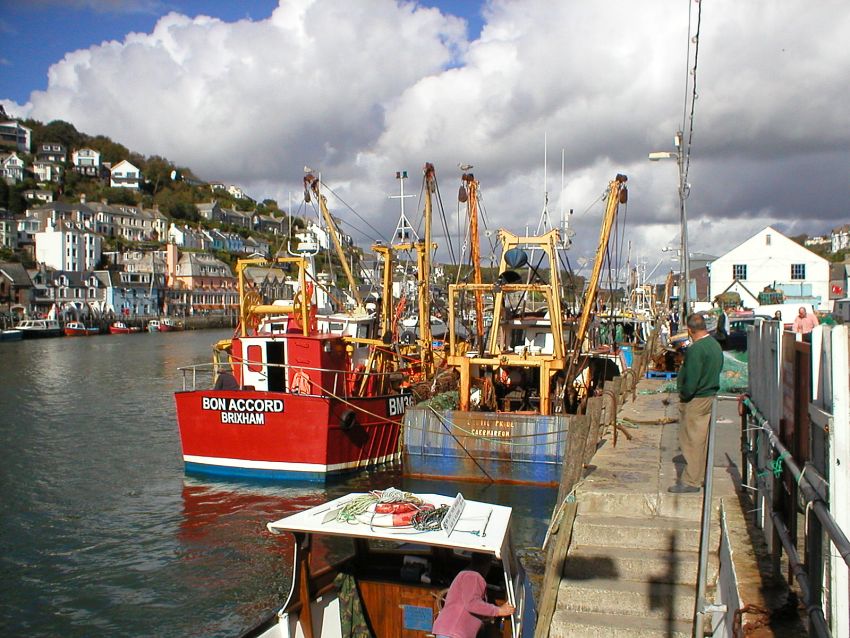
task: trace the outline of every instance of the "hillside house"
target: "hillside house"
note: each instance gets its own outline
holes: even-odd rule
[[[29,154],[31,147],[32,130],[20,124],[19,122],[13,120],[0,122],[0,146]]]
[[[82,175],[95,178],[100,176],[101,172],[101,153],[91,148],[83,148],[75,150],[72,154],[72,160],[73,170]]]
[[[32,171],[36,179],[40,184],[49,183],[58,183],[62,181],[63,168],[62,164],[53,161],[45,160],[36,160],[32,166]]]
[[[111,168],[110,179],[110,186],[113,187],[139,189],[141,180],[141,176],[140,169],[135,166],[126,160],[123,160]]]
[[[43,162],[49,162],[61,164],[65,162],[67,158],[67,151],[65,146],[57,142],[47,142],[39,144],[35,152],[36,160]]]
[[[221,208],[217,201],[213,201],[211,202],[203,202],[195,205],[201,218],[208,221],[215,222],[219,222],[222,220],[221,213]]]
[[[850,224],[846,224],[832,230],[831,236],[831,252],[835,253],[841,250],[850,249]]]
[[[9,184],[23,181],[25,173],[25,162],[18,156],[16,152],[6,154],[0,154],[0,174]]]
[[[44,189],[30,189],[22,192],[24,197],[28,202],[37,204],[42,203],[48,203],[54,201],[54,196],[53,191]]]

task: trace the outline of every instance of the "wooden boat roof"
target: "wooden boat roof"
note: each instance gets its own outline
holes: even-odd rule
[[[372,508],[352,523],[332,516],[334,512],[364,493],[351,493],[319,506],[302,511],[268,524],[267,528],[273,533],[292,532],[381,540],[402,543],[412,543],[492,554],[500,559],[506,546],[512,508],[489,503],[465,500],[463,508],[454,528],[450,535],[442,529],[434,531],[419,531],[409,527],[388,527],[387,515],[375,515]],[[452,505],[457,498],[436,494],[415,494],[418,498],[437,507],[441,505]]]

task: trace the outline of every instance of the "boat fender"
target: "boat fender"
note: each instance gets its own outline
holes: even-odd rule
[[[342,430],[347,431],[351,429],[355,425],[357,421],[357,416],[355,410],[351,409],[347,409],[341,414],[340,419],[340,426]]]

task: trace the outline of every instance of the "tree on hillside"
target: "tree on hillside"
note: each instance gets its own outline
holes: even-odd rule
[[[115,204],[136,205],[140,198],[137,192],[129,188],[108,188],[103,190],[102,194],[110,204]]]
[[[171,175],[175,168],[173,164],[163,157],[154,155],[148,158],[140,168],[143,174],[145,183],[143,189],[155,196],[163,187],[171,182]]]
[[[101,153],[101,160],[108,163],[115,164],[126,158],[130,155],[130,150],[121,144],[114,142],[109,138],[103,135],[99,135],[88,140],[88,145]]]
[[[84,137],[73,125],[62,120],[56,120],[52,121],[46,125],[34,120],[27,120],[27,126],[32,128],[32,143],[34,148],[43,143],[52,142],[58,142],[64,145],[69,153],[75,149],[80,147]]]
[[[14,215],[18,215],[22,214],[26,211],[27,205],[26,199],[23,195],[22,192],[32,185],[25,183],[15,184],[9,188],[7,204],[7,210]]]
[[[176,182],[167,187],[160,190],[154,197],[154,201],[159,207],[160,211],[174,218],[194,222],[200,219],[195,203],[193,189],[182,182]]]

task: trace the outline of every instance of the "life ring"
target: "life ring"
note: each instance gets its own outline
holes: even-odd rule
[[[340,416],[340,428],[344,431],[349,431],[357,422],[357,415],[354,409],[346,409]]]

